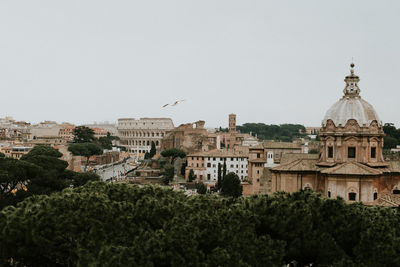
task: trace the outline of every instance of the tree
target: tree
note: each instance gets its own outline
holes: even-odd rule
[[[0,158],[0,209],[8,205],[13,205],[22,200],[27,196],[26,187],[30,182],[35,180],[39,178],[42,172],[40,167],[28,162],[11,158]]]
[[[194,173],[193,169],[190,169],[188,176],[188,181],[191,182],[195,180],[196,178],[195,174]]]
[[[223,166],[222,175],[222,181],[224,179],[227,174],[227,173],[226,158],[224,158]]]
[[[162,173],[163,177],[163,182],[166,186],[167,185],[173,180],[174,176],[174,166],[169,165],[165,165]]]
[[[150,158],[153,158],[156,153],[156,147],[154,141],[152,141],[151,144],[150,154]]]
[[[397,139],[393,137],[389,136],[385,136],[384,139],[384,148],[387,149],[395,148],[398,144],[399,143]]]
[[[222,164],[218,163],[218,167],[217,180],[217,184],[216,186],[218,191],[221,187],[222,183],[222,172],[221,165]]]
[[[144,159],[151,159],[152,158],[150,153],[148,152],[146,152],[144,156]]]
[[[163,157],[167,157],[171,159],[170,162],[171,163],[173,163],[175,159],[175,158],[180,157],[180,158],[184,158],[186,157],[186,153],[182,150],[177,148],[170,148],[172,149],[168,149],[161,152],[161,154]]]
[[[242,189],[241,182],[239,178],[235,173],[231,172],[224,177],[222,181],[221,194],[225,196],[227,196],[238,197],[242,195]]]
[[[4,158],[5,157],[5,153],[4,155],[1,151],[0,154],[0,158]]]
[[[182,163],[181,168],[180,174],[183,176],[185,176],[186,166],[187,168],[187,161],[186,160]]]
[[[84,126],[77,126],[73,131],[74,139],[74,143],[88,143],[93,142],[96,140],[94,136],[94,131],[88,127]]]
[[[90,182],[81,187],[71,188],[47,196],[41,195],[28,198],[15,207],[6,207],[0,211],[0,266],[125,266],[285,266],[291,262],[298,262],[297,266],[398,266],[400,261],[400,214],[398,209],[383,207],[371,207],[360,204],[348,204],[342,199],[329,199],[307,189],[292,193],[279,192],[273,195],[260,195],[249,198],[223,198],[209,194],[188,197],[169,188],[158,186],[137,186],[126,184],[109,184],[101,182]]]
[[[90,180],[97,180],[100,178],[95,174],[79,174],[66,169],[69,164],[65,161],[60,159],[62,153],[50,146],[38,145],[33,148],[30,152],[22,156],[20,160],[9,158],[0,158],[0,208],[9,205],[14,205],[26,198],[30,196],[44,194],[48,195],[54,192],[59,191],[71,186],[78,186],[83,184]]]
[[[103,151],[99,145],[92,143],[74,143],[76,144],[71,144],[68,148],[69,151],[75,156],[82,156],[86,157],[86,161],[85,170],[89,164],[89,160],[91,156],[96,155],[100,155],[104,152]]]
[[[203,184],[205,183],[197,183],[196,186],[198,195],[199,194],[206,194],[207,192],[207,187]]]

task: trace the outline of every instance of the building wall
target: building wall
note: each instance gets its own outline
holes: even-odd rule
[[[227,173],[232,172],[238,175],[239,179],[242,181],[247,180],[248,176],[248,161],[247,157],[243,156],[225,156],[217,155],[219,156],[208,155],[204,156],[198,155],[190,155],[190,153],[187,157],[187,165],[185,173],[185,178],[188,180],[190,170],[193,170],[199,181],[205,181],[215,185],[218,179],[218,164],[221,164],[221,172],[222,174],[224,161],[226,162],[226,167]]]
[[[118,119],[118,135],[120,138],[120,145],[126,147],[129,152],[134,154],[139,158],[143,158],[145,153],[150,151],[152,140],[155,144],[156,148],[160,148],[162,138],[164,137],[167,132],[173,129],[173,123],[171,119],[165,118],[142,118],[138,120],[131,118],[126,119]]]

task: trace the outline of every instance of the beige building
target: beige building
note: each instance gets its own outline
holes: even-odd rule
[[[138,120],[131,118],[122,118],[118,120],[118,135],[120,139],[120,145],[125,146],[130,153],[134,155],[139,159],[144,158],[144,154],[150,151],[151,147],[151,143],[154,142],[158,150],[160,147],[162,138],[166,135],[166,133],[174,128],[172,120],[168,118],[142,118]]]
[[[253,186],[253,193],[270,193],[278,191],[294,192],[300,189],[311,188],[329,198],[341,197],[347,201],[360,201],[372,205],[398,206],[400,202],[400,161],[385,161],[382,154],[384,132],[382,123],[373,107],[360,96],[360,90],[358,86],[359,77],[355,75],[352,63],[350,75],[345,78],[346,85],[344,91],[344,96],[329,109],[324,117],[320,131],[321,142],[320,151],[318,155],[300,154],[288,154],[283,156],[280,166],[269,169],[264,169],[259,165],[260,177],[249,175],[249,184]],[[258,178],[264,185],[256,184]],[[250,189],[247,193],[252,193]]]
[[[258,139],[248,134],[243,134],[236,131],[236,114],[230,114],[228,124],[229,128],[229,132],[209,132],[204,126],[206,122],[202,120],[192,123],[183,124],[168,132],[162,142],[161,150],[172,148],[179,148],[189,153],[201,151],[209,151],[217,149],[233,149],[237,150],[244,146],[252,146],[258,144]]]

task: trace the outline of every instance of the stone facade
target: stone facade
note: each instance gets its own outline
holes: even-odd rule
[[[156,148],[160,148],[162,138],[166,135],[166,133],[174,128],[172,120],[168,118],[142,118],[138,120],[132,118],[128,118],[124,119],[118,119],[118,135],[120,139],[120,145],[126,147],[128,151],[139,159],[144,158],[144,154],[150,151],[151,147],[151,143],[154,142],[156,146]]]
[[[328,198],[341,197],[347,201],[361,201],[366,204],[371,205],[397,206],[396,199],[400,199],[394,195],[400,194],[400,160],[385,161],[382,155],[384,133],[381,122],[372,106],[361,98],[358,85],[359,77],[355,75],[352,64],[351,74],[345,78],[346,86],[344,90],[344,96],[329,109],[324,117],[320,131],[321,140],[320,153],[316,155],[299,154],[284,155],[280,166],[270,169],[271,174],[267,180],[270,193],[278,191],[292,192],[306,188],[310,188],[321,193]]]

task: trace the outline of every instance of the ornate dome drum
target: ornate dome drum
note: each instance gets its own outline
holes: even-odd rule
[[[346,85],[344,91],[344,96],[331,107],[327,112],[322,122],[321,134],[321,147],[319,165],[332,166],[336,164],[351,161],[355,161],[376,167],[385,165],[382,154],[383,141],[384,133],[382,127],[382,123],[372,105],[361,98],[358,83],[360,81],[359,77],[354,74],[354,64],[351,64],[351,74],[345,77]]]

